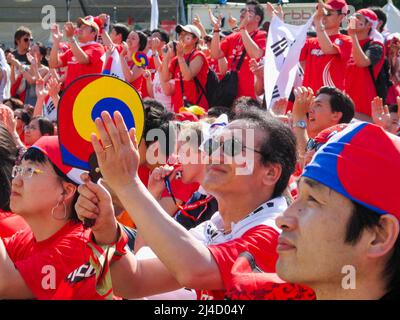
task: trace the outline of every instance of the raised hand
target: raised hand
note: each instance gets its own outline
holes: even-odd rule
[[[314,98],[314,94],[312,89],[311,88],[303,87],[298,87],[294,89],[295,99],[292,114],[293,112],[293,117],[297,119],[299,118],[301,119],[306,117],[306,115],[310,108],[313,102]]]
[[[60,91],[61,87],[61,83],[57,81],[54,77],[50,77],[46,85],[46,88],[50,97],[53,97],[57,95]]]
[[[14,113],[12,109],[5,105],[0,105],[0,122],[2,122],[11,135],[17,134],[16,127],[17,123],[15,118],[14,117]]]
[[[391,123],[391,119],[388,107],[387,105],[383,105],[383,101],[381,97],[376,97],[372,100],[371,105],[371,114],[373,122],[386,130],[390,127]]]
[[[107,183],[116,193],[128,185],[137,184],[139,180],[137,172],[139,164],[139,156],[138,145],[135,134],[135,129],[130,129],[129,134],[120,112],[115,111],[113,120],[108,112],[101,112],[101,118],[96,118],[95,123],[99,138],[93,133],[91,136],[91,141],[98,159],[99,166],[102,174]]]
[[[216,17],[214,16],[210,8],[209,7],[208,11],[211,24],[212,25],[214,29],[220,29],[221,27],[221,23],[223,16],[221,13],[218,17]]]
[[[58,43],[62,40],[63,34],[64,33],[60,32],[58,24],[53,24],[51,28],[51,31],[53,42],[58,42]]]
[[[67,38],[72,38],[74,36],[75,32],[75,28],[72,22],[69,22],[65,23],[64,27],[64,31]]]
[[[197,14],[196,14],[192,20],[192,24],[199,28],[200,30],[202,26],[203,26],[200,18]]]
[[[45,81],[41,78],[40,78],[36,80],[36,86],[35,91],[36,89],[36,95],[38,99],[45,99],[49,93],[45,85]]]
[[[236,28],[237,26],[237,21],[238,21],[237,19],[233,17],[231,12],[229,12],[228,23],[229,27],[232,29]]]
[[[286,111],[288,103],[288,99],[284,97],[282,97],[275,101],[275,102],[271,108],[272,113],[277,116],[282,116],[286,114]]]
[[[264,74],[264,66],[262,62],[261,61],[263,60],[260,60],[260,62],[257,62],[257,60],[253,58],[249,61],[250,70],[256,77],[263,78]]]

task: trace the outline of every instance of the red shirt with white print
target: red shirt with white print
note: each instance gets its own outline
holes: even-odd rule
[[[17,215],[10,212],[7,212],[0,209],[0,238],[5,238],[10,237],[16,233],[23,230],[28,229],[29,229],[29,225],[26,222],[22,217]]]
[[[344,89],[345,70],[352,51],[352,44],[351,37],[341,34],[337,34],[335,35],[329,36],[333,46],[338,50],[338,54],[325,54],[320,47],[317,37],[307,39],[300,55],[299,61],[305,61],[305,65],[303,86],[311,87],[315,93],[323,86],[335,87],[343,91]]]
[[[231,34],[222,41],[220,46],[222,51],[227,59],[228,63],[228,70],[235,70],[237,65],[244,50],[244,46],[240,32]],[[251,59],[246,51],[243,63],[238,73],[238,92],[237,97],[246,96],[256,98],[254,87],[254,74],[250,70],[249,60]],[[263,56],[264,56],[266,45],[266,32],[261,30],[256,30],[250,34],[250,35],[259,48],[263,50]]]
[[[80,44],[80,48],[84,51],[87,56],[89,60],[89,64],[82,64],[77,61],[70,49],[60,56],[60,59],[62,63],[61,67],[67,66],[67,73],[64,85],[65,87],[69,85],[72,81],[81,76],[89,74],[99,74],[102,72],[104,56],[105,53],[103,45],[93,41],[84,44]]]
[[[95,272],[88,264],[90,253],[87,243],[89,238],[90,229],[84,229],[81,223],[68,222],[57,232],[49,238],[38,242],[35,238],[33,232],[29,229],[16,233],[12,237],[3,239],[8,254],[27,285],[37,299],[47,300],[52,299],[103,299],[96,293],[95,286]],[[85,264],[87,268],[81,268]]]
[[[215,213],[210,220],[205,222],[190,230],[191,234],[201,241],[207,246],[219,268],[220,274],[226,290],[199,290],[197,293],[199,300],[217,300],[224,299],[228,285],[231,281],[232,275],[231,271],[234,264],[242,252],[246,251],[250,253],[254,256],[258,266],[265,272],[275,272],[275,264],[278,257],[276,250],[277,243],[280,230],[276,227],[275,222],[276,217],[282,213],[287,207],[286,200],[282,197],[278,197],[270,200],[263,204],[237,223],[232,224],[231,232],[227,234],[223,232],[224,228],[224,224],[219,212]]]

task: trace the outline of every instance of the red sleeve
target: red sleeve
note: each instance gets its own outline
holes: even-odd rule
[[[307,39],[302,49],[300,54],[299,61],[305,61],[307,58],[308,54],[309,40]]]
[[[341,59],[347,60],[350,58],[352,51],[352,42],[350,39],[344,38],[338,38],[331,44],[338,50],[341,57]]]
[[[255,37],[254,36],[254,41],[260,49],[262,49],[265,55],[266,43],[266,33],[263,31],[258,31]]]
[[[69,273],[79,266],[84,261],[86,254],[86,244],[84,240],[76,237],[65,237],[64,241],[60,241],[57,245],[46,249],[23,260],[17,261],[15,265],[27,285],[31,290],[37,299],[51,299],[57,290],[59,285]]]
[[[62,63],[63,64],[59,67],[63,67],[67,66],[68,61],[71,59],[72,55],[72,51],[70,49],[65,52],[65,53],[60,55],[59,57]]]
[[[221,51],[223,52],[225,57],[228,58],[229,54],[230,54],[229,50],[231,42],[232,37],[228,37],[223,40],[222,41],[220,44]]]
[[[254,258],[257,265],[265,272],[275,272],[275,264],[278,257],[276,250],[278,236],[279,236],[278,232],[274,229],[265,225],[261,225],[248,230],[242,237],[228,242],[216,245],[212,245],[208,247],[214,258],[219,268],[221,276],[226,288],[232,281],[232,275],[231,270],[240,253],[248,251]]]
[[[91,64],[95,64],[99,62],[104,53],[104,49],[102,45],[92,45],[94,46],[89,46],[84,50],[89,59],[90,63]]]

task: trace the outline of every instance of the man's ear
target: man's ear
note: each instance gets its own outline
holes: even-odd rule
[[[333,115],[332,116],[334,121],[337,121],[339,124],[339,122],[341,119],[343,115],[343,113],[338,111],[337,112],[333,112]]]
[[[393,249],[399,236],[399,231],[400,229],[399,224],[399,220],[394,216],[390,214],[383,214],[380,218],[380,226],[373,229],[372,233],[371,242],[370,240],[367,256],[373,258],[380,257],[385,255]]]
[[[267,186],[274,186],[280,178],[282,173],[282,168],[281,164],[273,163],[266,166],[265,165],[265,170],[263,174],[263,184]]]

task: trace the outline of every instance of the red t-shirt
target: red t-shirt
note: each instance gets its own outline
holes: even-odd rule
[[[137,90],[140,95],[142,95],[141,88],[142,90],[142,82],[144,78],[145,77],[141,76],[137,78],[133,81],[129,83]],[[132,70],[132,69],[135,65],[133,61],[132,60],[128,60],[127,63],[129,68]]]
[[[337,54],[324,54],[319,44],[317,37],[307,39],[301,53],[299,60],[305,62],[303,86],[311,87],[315,93],[323,86],[329,86],[344,90],[345,70],[352,51],[352,42],[349,36],[341,34],[336,34],[329,37],[333,45],[340,52]]]
[[[250,229],[239,238],[220,244],[207,246],[213,256],[218,266],[225,288],[228,288],[232,280],[232,275],[231,271],[234,264],[238,257],[242,252],[246,251],[252,254],[258,266],[265,272],[275,272],[275,264],[278,257],[276,250],[277,242],[279,234],[275,229],[264,225],[260,225]],[[197,293],[200,300],[210,300],[215,299],[220,300],[225,297],[226,291],[224,290],[202,290]]]
[[[197,87],[194,80],[189,81],[183,80],[184,95],[186,96],[186,101],[193,105],[198,105],[208,110],[208,103],[206,97],[202,93],[201,89]],[[170,63],[169,67],[169,71],[172,75],[172,78],[175,79],[175,93],[172,97],[172,102],[175,112],[178,113],[180,108],[184,106],[180,78],[180,70],[178,62],[175,56]],[[184,55],[185,62],[190,58],[189,64],[193,60],[198,56],[202,57],[203,63],[202,67],[196,77],[204,89],[206,84],[208,72],[208,62],[203,52],[196,50],[192,53],[188,53]]]
[[[386,104],[390,105],[393,104],[393,105],[397,104],[397,100],[396,100],[400,95],[400,83],[396,84],[398,85],[393,85],[389,87],[388,92],[386,99]]]
[[[5,238],[10,237],[16,233],[17,232],[27,229],[29,229],[29,225],[26,222],[22,217],[12,213],[3,211],[0,208],[0,238]]]
[[[227,59],[228,63],[228,70],[236,69],[236,66],[243,52],[244,47],[240,33],[233,33],[224,39],[221,43],[221,49]],[[250,71],[249,62],[250,58],[247,52],[246,53],[243,63],[239,72],[238,73],[238,93],[237,97],[246,96],[256,98],[254,87],[254,74]],[[266,37],[267,35],[265,31],[257,30],[250,34],[254,42],[265,52],[266,44]],[[232,66],[234,60],[236,61]]]
[[[76,287],[66,287],[64,282],[71,273],[78,268],[88,263],[90,251],[87,245],[90,229],[84,230],[83,226],[79,223],[69,222],[48,239],[37,242],[31,230],[29,229],[19,232],[10,238],[3,239],[8,254],[27,285],[31,290],[36,298],[46,300],[55,298],[60,299],[67,299],[72,297],[75,299],[102,299],[95,291],[95,273],[82,270],[79,274],[78,272],[70,279],[75,280]]]
[[[150,71],[152,80],[154,79],[154,75],[156,70],[155,66],[154,59],[152,56],[148,56],[149,65],[145,68],[149,71]],[[143,99],[147,97],[149,97],[149,93],[147,89],[147,83],[146,78],[142,77],[141,89],[142,97]]]
[[[306,286],[296,284],[286,283],[274,273],[263,273],[258,270],[252,255],[247,252],[243,252],[235,262],[231,272],[232,276],[230,280],[226,285],[226,298],[233,300],[315,300],[316,298],[314,291]]]
[[[377,94],[370,72],[369,67],[357,67],[352,57],[351,57],[347,65],[345,81],[345,91],[352,99],[355,105],[355,111],[371,117],[371,102]],[[380,71],[384,62],[384,48],[382,44],[378,42],[371,42],[368,49],[364,52],[372,62],[374,77],[376,78]],[[359,41],[361,47],[363,47],[372,39],[366,39]]]
[[[103,63],[104,47],[100,44],[96,42],[91,42],[87,44],[80,47],[85,52],[88,57],[90,62],[87,64],[81,64],[77,62],[75,57],[70,49],[60,56],[60,60],[62,61],[62,67],[67,66],[67,73],[64,85],[65,87],[74,80],[79,77],[84,75],[91,74],[98,74],[102,72]]]

